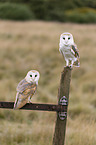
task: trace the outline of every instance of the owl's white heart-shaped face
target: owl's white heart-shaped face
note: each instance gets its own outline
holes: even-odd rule
[[[65,32],[66,33],[62,33],[60,37],[60,43],[66,46],[71,45],[75,44],[74,43],[73,37],[71,33]]]
[[[36,83],[38,84],[38,81],[40,76],[39,72],[35,70],[32,70],[28,72],[25,78],[28,83],[33,83],[31,82]]]

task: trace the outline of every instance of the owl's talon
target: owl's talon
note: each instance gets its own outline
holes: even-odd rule
[[[28,102],[28,103],[32,103],[31,99],[29,97]]]
[[[72,69],[73,67],[73,65],[68,66]]]
[[[30,104],[31,103],[32,103],[31,99],[30,101],[26,102]]]
[[[28,102],[32,104],[32,102],[30,101]]]

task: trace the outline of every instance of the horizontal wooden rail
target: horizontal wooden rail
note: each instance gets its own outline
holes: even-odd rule
[[[21,109],[30,110],[46,111],[51,111],[62,112],[66,112],[67,110],[67,106],[65,105],[61,106],[63,105],[46,104],[41,104],[31,103],[27,103],[26,105],[21,108]],[[0,108],[11,109],[13,109],[14,103],[15,102],[0,102]]]

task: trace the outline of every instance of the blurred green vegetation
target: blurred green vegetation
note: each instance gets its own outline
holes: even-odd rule
[[[33,13],[31,11],[27,6],[19,4],[18,6],[18,4],[8,3],[0,3],[0,17],[1,19],[5,19],[20,20],[27,20],[35,18],[34,17]]]
[[[82,23],[96,23],[96,10],[95,9],[83,7],[84,8],[79,8],[72,10],[66,11],[66,14],[65,14],[67,21],[71,22]]]
[[[8,12],[6,16],[2,13],[0,11],[0,18],[6,19],[19,20],[27,20],[32,19],[34,18],[33,15],[34,13],[35,18],[41,20],[52,21],[70,22],[83,23],[96,23],[96,17],[94,12],[92,12],[96,10],[96,0],[66,0],[68,1],[60,0],[25,0],[1,0],[0,2],[2,2],[3,3],[2,8],[6,12]],[[88,12],[89,13],[81,13],[81,11],[79,11],[79,9],[84,10],[89,9]],[[14,8],[15,6],[13,14],[10,15],[9,10],[12,14],[12,10],[13,6]],[[6,3],[7,2],[9,2],[9,4],[8,4],[6,5]],[[70,11],[71,14],[69,14],[69,9]],[[10,5],[11,8],[9,8],[9,5]],[[7,7],[5,8],[5,4],[6,6]]]

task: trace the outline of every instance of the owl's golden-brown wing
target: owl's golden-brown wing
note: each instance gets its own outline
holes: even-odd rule
[[[72,45],[71,52],[76,56],[74,57],[78,57],[79,59],[80,55],[79,57],[79,52],[76,45]]]
[[[28,98],[30,97],[31,98],[34,94],[36,92],[37,86],[36,84],[31,84],[27,82],[27,84],[26,82],[24,86],[24,83],[21,88],[17,89],[20,91],[17,91],[16,98],[16,100],[14,104],[14,109],[18,109],[22,107],[28,102]],[[23,90],[22,88],[23,86]],[[21,92],[21,90],[22,90],[22,91]]]
[[[25,80],[25,77],[24,79],[20,81],[16,89],[18,91],[16,92],[21,92],[21,93],[25,90],[28,85],[29,87],[29,83]]]

